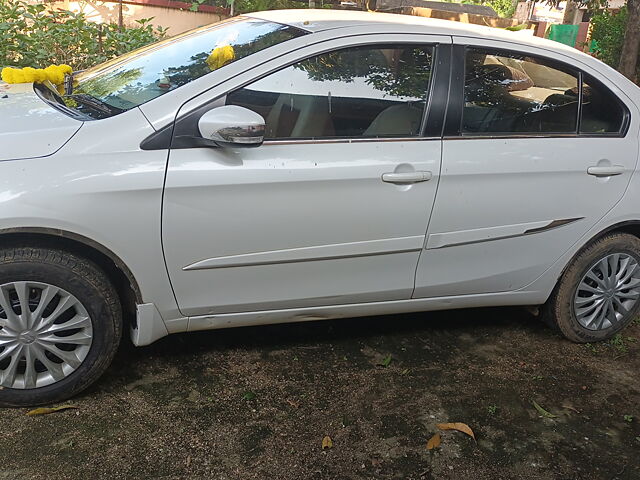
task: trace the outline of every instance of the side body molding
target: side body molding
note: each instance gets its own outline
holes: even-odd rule
[[[430,234],[427,240],[426,249],[433,249],[477,243],[534,234],[543,232],[576,222],[584,217],[541,221],[474,229],[440,233]]]
[[[305,247],[218,257],[202,260],[183,267],[184,271],[274,264],[317,261],[321,260],[347,258],[376,255],[383,255],[415,251],[421,250],[424,242],[424,235],[405,237],[317,246]]]

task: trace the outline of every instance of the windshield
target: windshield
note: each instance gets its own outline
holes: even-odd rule
[[[246,17],[236,17],[219,23],[199,28],[139,49],[75,75],[73,92],[63,97],[66,106],[92,118],[105,118],[131,109],[173,90],[232,62],[269,47],[308,33],[290,26]]]

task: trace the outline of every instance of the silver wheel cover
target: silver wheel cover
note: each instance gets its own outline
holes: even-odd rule
[[[89,352],[93,338],[92,322],[86,309],[76,297],[61,288],[45,283],[25,281],[0,284],[0,386],[5,388],[22,389],[32,389],[52,384],[66,378],[80,366]]]
[[[626,319],[640,297],[640,268],[635,258],[625,253],[614,253],[603,258],[594,263],[583,277],[578,286],[574,297],[573,306],[576,317],[581,326],[589,330],[596,331],[608,329]]]

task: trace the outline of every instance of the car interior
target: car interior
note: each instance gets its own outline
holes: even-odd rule
[[[297,92],[275,92],[253,89],[251,85],[228,94],[226,103],[243,106],[259,113],[265,118],[267,139],[295,138],[300,139],[354,137],[415,136],[420,130],[430,76],[430,49],[410,48],[382,48],[358,47],[328,54],[306,60],[274,74],[282,78],[291,74],[293,69],[306,71],[308,78]],[[357,95],[358,89],[349,87],[357,80],[373,88],[374,93]],[[343,83],[342,91],[351,91],[353,95],[331,94],[336,82]],[[409,68],[418,75],[402,75]]]
[[[465,90],[465,107],[463,113],[463,133],[544,132],[576,132],[578,101],[577,76],[537,64],[533,59],[527,58],[523,60],[495,55],[491,55],[479,50],[469,50],[466,57]]]
[[[570,73],[545,64],[542,60],[529,57],[509,57],[469,48],[465,63],[465,85],[462,130],[465,134],[500,133],[573,133],[577,131],[579,93],[577,73]],[[621,126],[622,108],[617,100],[602,87],[595,88],[583,82],[581,133],[618,132]]]

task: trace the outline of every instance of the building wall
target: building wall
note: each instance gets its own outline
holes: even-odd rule
[[[125,25],[135,25],[135,20],[153,17],[152,24],[156,26],[161,26],[168,29],[167,34],[171,36],[204,25],[217,22],[229,17],[228,10],[222,8],[201,6],[199,12],[193,12],[188,9],[191,3],[161,0],[141,0],[136,2],[128,1],[123,1],[123,21]],[[101,23],[117,23],[119,15],[118,1],[110,1],[86,0],[79,1],[61,0],[49,2],[52,8],[59,8],[76,12],[84,12],[88,19]]]

